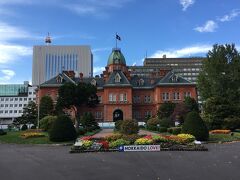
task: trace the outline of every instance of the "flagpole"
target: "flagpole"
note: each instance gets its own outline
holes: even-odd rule
[[[116,50],[117,48],[117,31],[115,36],[116,44]]]

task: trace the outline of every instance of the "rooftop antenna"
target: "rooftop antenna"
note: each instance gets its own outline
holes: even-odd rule
[[[50,35],[49,31],[48,34],[46,38],[45,37],[45,41],[46,45],[50,45],[52,41]]]
[[[146,58],[148,57],[148,53],[146,49],[145,59]]]

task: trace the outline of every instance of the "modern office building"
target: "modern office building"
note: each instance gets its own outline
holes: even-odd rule
[[[80,82],[90,83],[95,86],[96,86],[99,103],[96,107],[92,108],[85,105],[80,107],[81,111],[79,115],[83,115],[84,112],[91,112],[95,117],[98,122],[110,122],[127,119],[135,119],[139,121],[144,121],[149,116],[155,116],[159,108],[164,102],[169,101],[176,103],[183,102],[185,97],[189,96],[193,98],[197,99],[196,88],[195,84],[175,74],[173,71],[165,69],[160,69],[158,73],[153,76],[131,75],[133,69],[129,69],[126,65],[126,61],[120,49],[114,48],[108,59],[107,65],[101,77],[84,77],[81,75],[77,75],[73,72],[69,71],[64,71],[44,83],[42,83],[38,92],[38,97],[40,98],[46,95],[50,96],[56,102],[58,95],[58,88],[66,82],[76,84]]]
[[[31,101],[36,101],[36,96],[35,89],[36,88],[29,85],[28,81],[25,81],[24,84],[1,84],[0,87],[0,125],[7,125],[12,123],[14,119],[21,116],[23,112],[23,108]]]
[[[188,80],[192,82],[196,83],[197,77],[198,76],[200,71],[201,71],[202,65],[204,59],[203,57],[185,58],[167,58],[165,54],[162,58],[146,58],[145,57],[143,66],[129,66],[133,75],[151,76],[158,73],[160,69],[172,69],[175,73]]]
[[[50,79],[63,71],[74,71],[78,73],[82,73],[84,77],[92,77],[93,73],[93,57],[91,51],[90,46],[61,46],[49,45],[49,42],[48,45],[38,46],[33,46],[33,55],[32,78],[32,82],[33,86],[40,84]]]

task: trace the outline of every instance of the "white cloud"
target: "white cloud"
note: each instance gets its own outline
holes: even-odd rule
[[[173,58],[184,57],[195,56],[201,54],[206,54],[210,49],[211,51],[212,47],[211,45],[194,45],[196,46],[191,46],[179,49],[165,50],[160,50],[156,51],[153,55],[150,56],[150,58],[162,58],[164,54],[165,55],[170,58],[170,57]]]
[[[19,27],[16,27],[3,22],[0,22],[0,35],[1,33],[0,40],[0,64],[8,64],[16,60],[20,57],[23,56],[27,56],[32,54],[32,48],[25,46],[17,44],[11,43],[10,42],[17,39],[24,39],[33,38],[34,36],[28,32]]]
[[[31,38],[34,36],[32,35],[26,31],[19,27],[16,27],[8,24],[4,22],[0,22],[0,34],[1,34],[0,38],[0,42],[3,41],[8,41],[14,39],[22,39]]]
[[[107,11],[112,9],[113,8],[121,8],[126,4],[135,0],[106,0],[102,1],[98,0],[80,0],[76,1],[78,2],[65,4],[62,6],[80,15],[88,15],[101,16],[105,16],[107,15]]]
[[[240,15],[240,9],[234,9],[236,10],[232,10],[230,14],[224,15],[222,18],[218,19],[222,22],[225,22],[233,20],[234,18]]]
[[[33,48],[24,46],[12,44],[1,44],[0,42],[0,64],[8,64],[16,60],[20,57],[23,56],[28,56],[32,54],[32,49]]]
[[[15,75],[15,72],[13,70],[7,69],[3,69],[2,71],[1,69],[1,73],[2,75],[0,77],[0,82],[1,84],[8,83],[8,81],[12,79]]]
[[[195,2],[195,0],[181,0],[179,1],[183,8],[181,9],[184,11],[186,11],[188,7],[194,4]]]
[[[93,68],[93,73],[94,75],[98,75],[102,74],[102,73],[105,69],[105,67],[100,67],[98,66]]]
[[[218,27],[217,23],[211,20],[209,20],[202,26],[201,26],[194,28],[194,30],[202,33],[203,32],[214,32],[217,27]]]

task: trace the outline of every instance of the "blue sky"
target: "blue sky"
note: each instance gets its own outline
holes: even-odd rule
[[[128,65],[142,65],[142,61],[147,52],[148,57],[161,57],[165,54],[169,57],[205,56],[215,42],[220,44],[231,43],[235,43],[238,48],[240,43],[240,1],[238,0],[129,0],[0,0],[0,83],[21,83],[25,80],[31,81],[32,73],[32,45],[44,45],[44,37],[50,32],[54,45],[90,45],[94,56],[94,71],[97,75],[106,65],[108,56],[115,45],[115,33],[118,32],[122,39],[119,46],[124,54]]]

